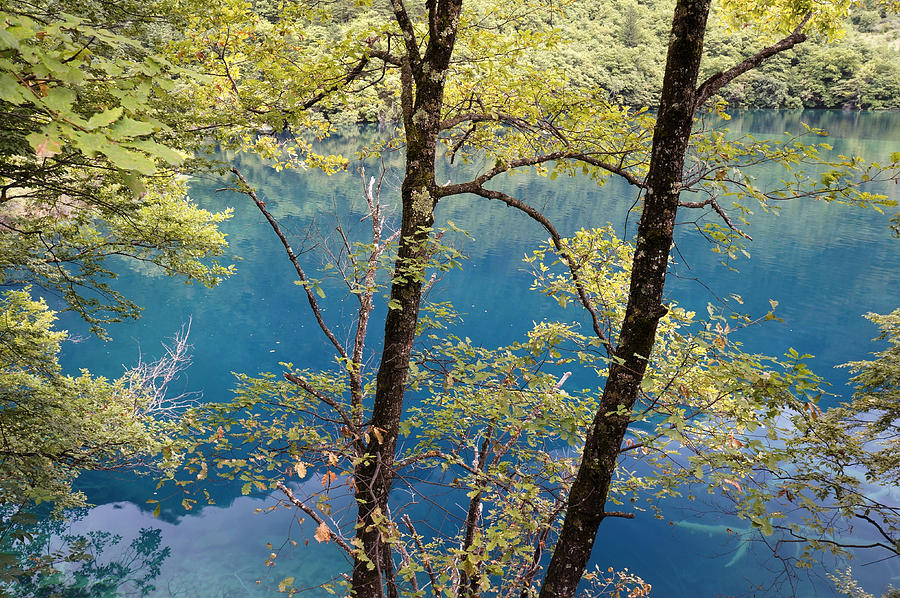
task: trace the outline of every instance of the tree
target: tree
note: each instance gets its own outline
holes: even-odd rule
[[[11,286],[33,283],[57,294],[100,332],[104,323],[123,317],[136,317],[140,309],[108,283],[116,275],[104,266],[107,256],[124,256],[156,264],[165,271],[212,286],[229,271],[218,263],[204,264],[199,259],[221,254],[226,242],[215,226],[229,215],[200,210],[184,196],[184,183],[173,178],[172,166],[183,161],[185,156],[172,146],[171,130],[165,123],[165,96],[174,86],[166,63],[133,40],[84,17],[66,13],[59,19],[26,3],[11,3],[0,13],[5,25],[0,41],[0,104],[5,124],[0,151],[0,213],[3,283]]]
[[[570,491],[565,519],[541,591],[541,597],[574,596],[592,549],[596,532],[602,521],[612,479],[655,341],[658,322],[669,310],[663,303],[663,292],[681,191],[685,187],[683,170],[696,112],[716,91],[738,76],[780,52],[806,40],[807,36],[802,31],[814,14],[787,2],[762,8],[749,3],[738,10],[773,20],[788,17],[788,23],[799,21],[790,35],[729,70],[717,73],[697,87],[710,2],[679,1],[675,7],[665,75],[645,186],[643,210],[638,228],[628,301],[602,398],[589,432],[579,471]]]
[[[801,496],[805,488],[811,488],[831,500],[831,507],[820,516],[807,518],[802,529],[790,529],[788,533],[797,538],[814,538],[833,513],[874,529],[878,538],[872,544],[900,556],[900,509],[871,490],[873,486],[885,488],[895,487],[900,479],[900,460],[897,449],[899,416],[897,399],[900,388],[900,308],[889,314],[867,314],[866,318],[880,327],[881,332],[875,340],[888,341],[887,348],[875,354],[875,359],[843,364],[856,374],[850,381],[857,387],[851,400],[822,414],[810,413],[798,423],[795,434],[788,441],[800,457],[794,461],[792,470],[784,472],[778,492]],[[816,548],[827,547],[828,539],[811,543]]]
[[[0,303],[0,425],[1,429],[0,502],[4,515],[4,528],[15,520],[6,516],[52,500],[58,510],[83,503],[84,495],[72,491],[71,484],[80,471],[132,466],[159,447],[161,429],[153,413],[165,409],[164,380],[184,364],[186,344],[181,337],[159,369],[134,370],[114,382],[83,372],[77,377],[63,374],[56,358],[68,334],[54,329],[55,314],[37,292],[78,313],[103,337],[106,323],[140,314],[138,306],[115,289],[108,258],[122,256],[156,265],[167,273],[212,286],[231,271],[210,258],[221,254],[226,244],[216,226],[229,215],[201,210],[184,195],[185,185],[171,168],[184,160],[164,122],[167,94],[175,88],[171,70],[163,59],[127,35],[135,26],[126,19],[119,21],[119,32],[103,22],[124,6],[52,6],[11,1],[0,12],[0,109],[4,124],[0,139],[0,281],[10,289]]]
[[[489,475],[485,469],[495,433],[515,444],[536,426],[527,413],[522,427],[508,421],[501,435],[495,416],[487,415],[463,439],[481,438],[474,466],[457,454],[424,452],[397,459],[405,392],[426,383],[418,377],[428,357],[411,360],[417,329],[434,320],[421,321],[419,311],[430,268],[454,263],[432,228],[436,202],[465,192],[507,204],[543,225],[572,285],[571,292],[589,314],[595,338],[589,341],[557,328],[533,349],[552,356],[559,339],[588,346],[609,362],[608,381],[588,437],[580,475],[573,484],[556,553],[544,580],[544,592],[571,595],[582,576],[622,448],[633,414],[660,320],[670,311],[661,302],[675,213],[679,207],[713,210],[722,221],[705,231],[730,254],[745,235],[719,202],[721,196],[750,196],[764,204],[812,196],[861,205],[885,203],[857,187],[858,180],[883,177],[878,168],[850,158],[831,163],[820,156],[825,146],[729,139],[720,131],[701,130],[691,139],[696,111],[723,86],[773,56],[805,40],[804,26],[827,30],[843,4],[824,4],[814,18],[792,3],[731,5],[737,19],[756,20],[784,37],[696,88],[709,3],[679,2],[661,110],[656,118],[604,101],[584,89],[548,91],[547,79],[558,75],[539,70],[528,59],[536,41],[554,41],[533,31],[544,23],[529,7],[477,4],[470,13],[454,0],[427,2],[411,10],[398,0],[387,7],[346,15],[324,5],[292,6],[262,17],[241,1],[191,20],[185,41],[173,51],[187,61],[199,61],[210,77],[194,96],[209,100],[195,119],[225,142],[271,159],[276,168],[304,165],[333,170],[344,164],[340,157],[317,155],[304,133],[325,136],[331,110],[354,107],[360,96],[350,92],[378,87],[377,97],[399,98],[403,132],[379,146],[361,150],[368,157],[401,145],[406,155],[397,256],[392,256],[379,201],[365,184],[373,235],[355,247],[345,235],[332,263],[361,303],[350,347],[343,347],[327,324],[317,297],[322,288],[304,269],[285,232],[237,168],[234,189],[250,197],[284,245],[314,315],[337,356],[338,372],[311,372],[287,366],[285,381],[244,377],[235,403],[196,410],[184,420],[185,444],[172,450],[173,464],[202,479],[215,463],[225,476],[244,480],[244,490],[275,488],[319,525],[315,539],[337,541],[353,559],[352,592],[358,596],[398,595],[398,571],[413,572],[407,583],[415,585],[415,565],[396,567],[394,554],[411,564],[390,506],[390,490],[402,468],[438,462],[463,472],[471,491],[458,549],[446,549],[448,567],[458,572],[453,592],[477,593],[492,581],[478,569],[488,563],[481,516],[487,481],[496,482],[503,467]],[[487,186],[494,178],[517,168],[535,168],[554,176],[582,171],[600,182],[620,175],[645,196],[621,329],[614,308],[597,309],[604,296],[586,277],[590,256],[577,253],[542,213],[521,200]],[[328,490],[343,471],[357,500],[353,540],[330,525],[327,496],[298,499],[284,481],[289,476],[305,477],[314,458]],[[733,396],[755,396],[755,405],[794,406],[807,400],[812,381],[801,365],[792,363],[771,385],[748,373]],[[530,373],[538,358],[491,366],[490,373],[471,373],[503,359],[478,360],[478,348],[462,347],[461,368],[438,368],[448,389],[462,379],[499,389]],[[363,354],[381,260],[394,257],[382,354],[375,377],[368,374]],[[532,573],[513,581],[508,591],[529,591],[564,504],[544,506],[529,556]],[[436,185],[435,160],[439,139],[454,159],[486,158],[485,166],[472,180]],[[794,179],[775,189],[757,189],[751,176],[734,167],[769,160],[795,168]],[[507,497],[559,487],[564,496],[570,480],[564,473],[538,484],[522,472]],[[335,39],[317,27],[318,19],[331,19],[342,34],[337,54],[326,55],[322,45]],[[545,394],[555,383],[540,377],[511,398]],[[665,431],[683,433],[684,419],[675,401]],[[708,197],[700,202],[680,201],[681,189],[698,189]],[[460,405],[488,399],[469,388]],[[801,165],[828,168],[824,174],[800,172]],[[524,82],[513,95],[507,83],[514,75]],[[746,370],[760,367],[745,357],[734,357]],[[563,558],[577,554],[571,567],[560,566]],[[422,564],[436,562],[420,548]],[[422,536],[409,525],[413,545]],[[555,438],[568,437],[569,431],[554,429]],[[534,508],[533,497],[518,504]],[[454,348],[439,345],[450,356]]]

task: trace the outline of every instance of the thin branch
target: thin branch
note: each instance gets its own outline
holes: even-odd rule
[[[409,17],[405,6],[403,0],[391,0],[391,4],[396,21],[401,30],[410,64],[418,80],[421,70],[421,59],[415,33],[414,27]]]
[[[160,417],[169,417],[182,410],[195,405],[203,393],[198,391],[181,393],[175,396],[168,395],[170,386],[191,364],[190,352],[192,345],[188,342],[192,321],[191,317],[171,339],[169,343],[163,343],[165,354],[156,361],[145,362],[139,354],[138,363],[125,371],[128,388],[135,396],[135,411]]]
[[[313,509],[295,497],[294,493],[279,480],[275,486],[283,492],[289,501],[295,506],[311,517],[314,521],[320,525],[327,524],[321,516]],[[336,545],[343,549],[346,553],[352,557],[354,553],[354,549],[336,532],[331,532],[330,535],[334,540]]]
[[[751,236],[734,225],[730,218],[713,197],[700,202],[693,202],[679,201],[679,207],[690,208],[702,208],[710,205],[716,213],[720,216],[729,228],[739,234],[743,237],[751,241],[753,240]]]
[[[613,511],[604,511],[603,516],[606,517],[615,517],[629,519],[635,519],[635,514],[631,512]]]
[[[285,379],[294,384],[301,387],[306,392],[318,399],[336,411],[340,416],[343,422],[354,435],[356,448],[364,451],[364,446],[359,440],[359,435],[357,432],[357,427],[349,417],[344,409],[332,398],[318,390],[301,377],[286,372],[283,375]]]
[[[865,520],[875,527],[878,532],[889,542],[893,545],[892,551],[900,555],[900,540],[891,537],[878,522],[867,515],[862,513],[854,513],[855,517]]]
[[[369,216],[372,222],[372,251],[368,258],[362,284],[362,292],[358,293],[360,305],[357,318],[357,325],[353,348],[350,376],[351,380],[351,410],[356,415],[362,415],[362,361],[370,315],[374,307],[373,298],[376,287],[376,280],[379,259],[386,249],[399,235],[399,230],[382,243],[382,234],[384,227],[383,206],[380,202],[380,190],[384,175],[383,170],[376,188],[376,179],[372,176],[367,187],[365,170],[361,169],[360,174],[363,185],[363,194],[369,209]]]
[[[447,154],[449,158],[450,164],[453,164],[456,156],[457,151],[462,147],[469,138],[472,133],[476,131],[476,124],[472,123],[470,127],[466,131],[454,144]]]
[[[312,107],[329,94],[339,89],[343,86],[350,83],[359,77],[362,73],[369,60],[369,55],[374,55],[372,49],[369,49],[367,54],[363,55],[357,65],[352,69],[340,80],[305,102],[301,105],[304,110]]]
[[[612,355],[614,351],[608,338],[602,329],[599,315],[588,295],[578,271],[578,265],[565,249],[562,243],[562,238],[554,226],[542,212],[525,203],[502,192],[486,189],[476,182],[470,182],[451,186],[458,189],[457,193],[471,193],[489,199],[499,200],[507,205],[523,212],[541,225],[550,235],[554,246],[568,267],[581,303],[591,316],[593,330],[597,336],[606,348],[608,354]]]
[[[371,48],[368,51],[369,56],[377,58],[388,64],[399,67],[403,65],[401,59],[395,56],[388,51]]]
[[[807,536],[799,534],[792,528],[785,526],[775,525],[773,528],[785,531],[792,537],[796,539],[795,542],[816,542],[831,545],[840,548],[854,548],[859,549],[878,548],[882,548],[895,553],[897,552],[896,547],[887,545],[881,542],[874,542],[867,544],[858,544],[827,539],[825,538],[811,538]],[[786,542],[791,540],[785,540]]]
[[[446,460],[451,460],[451,457],[450,457],[441,451],[437,450],[429,451],[401,459],[395,460],[395,468],[397,471],[421,461],[427,460],[428,459],[440,457]]]
[[[644,182],[640,179],[626,170],[603,161],[587,153],[571,151],[559,151],[549,153],[520,158],[497,164],[471,181],[463,183],[442,186],[437,188],[434,193],[439,198],[465,193],[478,193],[472,188],[480,187],[493,178],[501,174],[517,168],[540,165],[549,162],[559,160],[571,160],[580,161],[600,168],[614,174],[621,176],[632,185],[643,188]]]
[[[324,321],[318,302],[311,288],[311,284],[300,264],[284,233],[275,219],[266,208],[266,204],[259,197],[238,169],[232,166],[230,169],[240,181],[244,187],[235,190],[244,193],[252,199],[269,223],[272,229],[281,241],[289,258],[295,269],[305,291],[308,301],[320,328],[338,352],[342,358],[347,359],[348,354]]]
[[[97,39],[96,36],[92,36],[77,52],[68,58],[62,61],[62,64],[66,64],[74,60],[79,56]]]
[[[482,491],[478,490],[471,498],[464,525],[464,539],[461,546],[461,551],[468,552],[472,547],[483,509]],[[492,446],[494,427],[493,420],[488,426],[475,464],[476,474],[472,484],[478,484],[487,463],[488,453]],[[477,571],[472,574],[470,578],[464,569],[460,573],[460,582],[457,597],[476,596],[480,577]]]
[[[475,123],[482,122],[502,122],[529,129],[530,130],[534,129],[525,120],[520,117],[511,114],[496,112],[497,113],[477,112],[466,112],[444,120],[440,122],[439,126],[442,131],[451,129],[465,122]]]
[[[423,545],[420,537],[413,526],[412,522],[407,514],[402,514],[402,521],[405,523],[411,534],[422,559],[424,568],[428,574],[431,581],[431,585],[435,598],[441,598],[441,594],[436,576],[427,553]]]
[[[795,46],[807,40],[808,36],[801,31],[813,15],[811,10],[804,17],[795,30],[789,35],[776,43],[761,50],[725,72],[719,72],[706,79],[698,88],[695,95],[695,111],[701,107],[710,97],[714,95],[723,87],[742,74],[757,67],[772,57]]]

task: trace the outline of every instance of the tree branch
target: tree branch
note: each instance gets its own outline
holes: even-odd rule
[[[344,85],[350,83],[356,79],[361,75],[371,56],[375,56],[371,47],[361,58],[357,65],[352,69],[340,80],[308,100],[302,104],[302,108],[306,109],[310,108],[316,104],[329,94],[339,89]],[[378,56],[383,60],[382,56]]]
[[[310,283],[284,233],[275,219],[267,209],[265,202],[261,201],[255,192],[237,168],[232,166],[230,169],[240,181],[244,187],[234,190],[244,193],[250,197],[267,220],[275,233],[281,241],[289,258],[295,269],[305,291],[308,301],[320,328],[338,352],[342,358],[348,359],[347,352],[324,321],[318,302],[310,287]]]
[[[292,491],[279,480],[275,486],[284,493],[288,500],[290,502],[309,516],[320,525],[327,524],[324,520],[315,510],[308,506],[300,500],[296,498]],[[343,549],[348,555],[353,556],[354,550],[344,539],[335,532],[331,532],[330,535],[334,540],[336,545]]]
[[[606,511],[603,513],[604,517],[615,517],[629,519],[635,519],[635,514],[630,512],[614,511]]]
[[[895,553],[900,554],[900,539],[891,537],[885,530],[882,525],[867,515],[862,513],[854,513],[855,517],[862,519],[873,525],[876,529],[886,540],[892,544],[893,548],[890,549]]]
[[[601,327],[599,314],[588,296],[578,271],[578,266],[563,246],[561,237],[555,227],[543,213],[527,204],[502,192],[486,189],[476,182],[471,182],[462,184],[444,187],[438,190],[444,190],[450,187],[459,188],[458,193],[471,193],[489,199],[499,200],[507,205],[523,212],[541,225],[550,235],[554,246],[568,267],[581,303],[591,316],[593,330],[597,336],[606,348],[608,354],[612,355],[614,351],[612,345]]]
[[[422,559],[424,568],[428,574],[431,581],[431,585],[435,598],[440,598],[441,594],[436,576],[427,553],[423,545],[420,537],[413,526],[412,522],[407,514],[403,514],[402,518],[411,534]]]
[[[367,187],[364,168],[360,170],[363,186],[363,194],[369,209],[369,216],[372,221],[372,251],[366,263],[362,292],[357,293],[360,304],[357,320],[357,326],[354,340],[350,374],[351,382],[351,407],[354,417],[361,418],[363,389],[362,378],[362,358],[366,339],[369,320],[373,307],[373,296],[375,292],[379,258],[387,248],[399,235],[399,230],[382,242],[382,234],[384,226],[380,196],[381,185],[384,175],[383,170],[376,188],[376,178],[372,177]]]
[[[480,122],[504,122],[515,125],[521,125],[527,123],[522,118],[510,114],[504,113],[466,112],[444,120],[439,125],[441,131],[451,129],[465,122],[477,123]]]
[[[391,0],[391,4],[396,21],[401,30],[410,64],[418,80],[421,68],[421,57],[419,51],[414,28],[406,9],[403,0]],[[430,17],[433,11],[430,11]]]
[[[795,46],[807,40],[808,36],[801,31],[813,15],[811,10],[804,17],[795,30],[789,35],[776,43],[761,50],[725,72],[718,72],[707,79],[698,87],[695,96],[694,110],[699,109],[710,97],[714,95],[723,87],[742,74],[757,67],[772,57]]]
[[[739,234],[743,237],[751,241],[753,240],[751,236],[734,225],[730,218],[713,197],[700,202],[693,202],[679,201],[679,207],[692,208],[702,208],[710,205],[716,213],[720,216],[729,228]]]
[[[389,52],[389,51],[370,48],[368,51],[369,56],[377,58],[384,62],[398,67],[402,66],[402,60]]]
[[[355,424],[337,401],[318,390],[301,377],[286,372],[283,375],[286,380],[300,387],[305,391],[330,407],[339,414],[343,422],[353,434],[357,449],[364,452],[365,448],[363,444],[359,441],[359,435]]]
[[[554,152],[521,158],[498,164],[469,182],[439,187],[434,191],[435,196],[439,198],[466,193],[480,194],[474,189],[480,189],[487,182],[498,175],[514,169],[529,166],[534,166],[557,160],[574,160],[584,162],[625,178],[630,184],[643,188],[644,184],[642,180],[625,170],[585,153],[569,151]]]
[[[838,541],[820,537],[818,538],[812,538],[805,535],[799,534],[793,529],[787,526],[773,525],[773,529],[778,529],[786,532],[792,537],[797,539],[793,541],[806,542],[816,542],[833,546],[840,548],[854,548],[859,549],[882,548],[895,553],[897,552],[897,547],[884,544],[883,542],[874,542],[866,544],[860,544]]]

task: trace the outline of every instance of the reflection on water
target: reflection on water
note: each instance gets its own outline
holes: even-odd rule
[[[72,526],[73,533],[83,533],[92,528],[105,529],[122,536],[127,541],[141,527],[154,526],[173,556],[163,561],[156,583],[156,591],[149,595],[185,598],[204,596],[219,597],[269,595],[282,579],[293,575],[296,587],[316,586],[327,580],[346,564],[342,556],[327,545],[305,544],[302,539],[311,537],[315,526],[299,523],[293,510],[279,509],[268,513],[256,512],[274,504],[274,499],[263,498],[238,497],[227,507],[208,506],[195,514],[186,514],[173,522],[159,521],[150,512],[131,503],[113,503],[95,507],[88,518]],[[267,567],[264,561],[274,550],[279,554],[274,565]],[[299,541],[296,548],[286,539],[291,536]]]
[[[667,285],[667,296],[694,310],[728,293],[740,293],[747,313],[765,313],[769,299],[778,299],[783,322],[754,330],[743,339],[749,350],[780,354],[789,347],[817,355],[812,365],[843,393],[847,371],[832,369],[835,364],[863,358],[876,348],[870,341],[877,331],[859,316],[866,311],[887,312],[900,305],[900,245],[889,237],[886,217],[867,211],[814,203],[788,205],[780,215],[757,214],[751,225],[750,259],[738,262],[738,273],[718,265],[720,260],[687,225],[679,230],[676,275]],[[278,371],[280,360],[311,367],[325,367],[318,331],[306,310],[290,264],[256,209],[243,196],[215,194],[216,181],[196,180],[192,194],[204,206],[235,207],[235,217],[226,227],[239,274],[212,291],[125,269],[118,287],[146,309],[142,320],[110,329],[116,341],[108,344],[92,339],[68,346],[63,359],[68,368],[87,367],[101,374],[114,375],[142,349],[146,354],[192,317],[194,361],[183,389],[203,391],[206,400],[227,401],[234,383],[230,372]],[[265,497],[241,497],[235,488],[221,488],[215,505],[182,512],[179,497],[165,505],[163,519],[153,519],[145,500],[153,495],[153,483],[140,479],[91,476],[83,481],[90,500],[99,505],[73,527],[73,534],[102,529],[123,537],[118,546],[128,546],[145,529],[159,529],[159,542],[172,552],[161,563],[154,596],[205,597],[260,595],[291,575],[297,587],[314,586],[332,577],[345,563],[331,546],[303,543],[312,530],[298,527],[296,513],[286,510],[257,515],[254,510],[273,504]],[[628,567],[652,584],[658,596],[778,595],[768,584],[780,571],[759,538],[745,542],[744,522],[700,517],[686,501],[670,514],[672,521],[657,521],[648,514],[633,521],[607,520],[600,532],[594,558],[604,566]],[[519,213],[477,198],[457,198],[440,203],[437,216],[469,231],[474,239],[460,245],[470,256],[462,271],[448,272],[429,299],[452,301],[466,319],[456,332],[491,347],[517,340],[535,319],[584,319],[576,310],[561,311],[555,303],[527,290],[531,282],[520,259],[547,237],[535,224]],[[313,224],[324,232],[333,230],[336,218],[347,228],[362,230],[359,177],[348,174],[327,179],[315,173],[276,173],[244,157],[240,167],[287,229],[301,235]],[[601,189],[586,181],[525,175],[500,180],[499,186],[549,213],[563,234],[612,222],[620,232],[635,193],[615,181]],[[805,122],[831,130],[835,151],[878,158],[898,149],[900,114],[803,113]],[[761,135],[799,130],[799,114],[789,112],[753,112],[736,117],[728,126]],[[343,338],[353,306],[340,286],[326,281],[326,318]],[[871,591],[881,591],[900,571],[893,562],[854,569]],[[803,580],[797,595],[832,595],[820,571]],[[267,542],[285,549],[273,567],[266,567]],[[86,327],[69,316],[63,324],[78,333]],[[597,386],[596,380],[571,380],[580,387]],[[380,304],[373,315],[373,324],[385,315]],[[289,535],[300,542],[296,548],[284,542]],[[400,160],[393,156],[394,175],[400,172]],[[893,184],[883,191],[900,198]]]
[[[10,550],[6,554],[18,557],[16,561],[5,560],[2,575],[8,596],[28,596],[54,598],[93,598],[123,596],[149,596],[157,593],[156,581],[172,549],[163,540],[162,531],[152,522],[136,531],[133,526],[129,526],[124,537],[107,528],[102,521],[93,522],[82,529],[76,524],[69,525],[61,521],[51,521],[30,530],[32,536],[27,543],[8,543],[8,537],[4,538],[4,550]],[[70,517],[82,518],[84,511],[69,513]],[[90,515],[93,520],[98,512],[94,510]]]

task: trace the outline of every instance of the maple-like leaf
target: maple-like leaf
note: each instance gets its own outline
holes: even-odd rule
[[[331,532],[324,520],[318,527],[314,535],[315,539],[319,542],[323,542],[328,543],[331,537]]]

